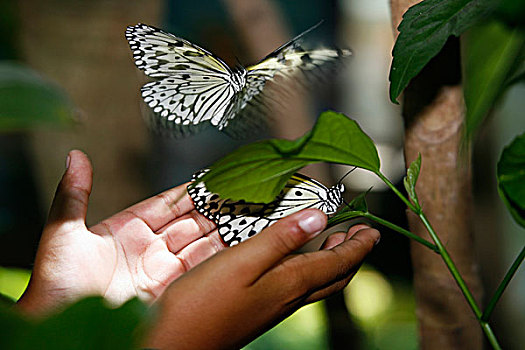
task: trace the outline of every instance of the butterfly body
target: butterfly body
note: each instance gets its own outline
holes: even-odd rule
[[[125,34],[133,54],[136,66],[149,76],[158,80],[146,84],[140,89],[144,100],[157,116],[163,119],[163,124],[172,123],[183,134],[193,133],[191,128],[208,121],[220,130],[226,129],[231,120],[245,118],[254,112],[249,109],[256,109],[260,106],[267,82],[273,80],[276,75],[290,78],[298,76],[300,72],[307,73],[325,64],[350,55],[350,50],[323,49],[304,51],[298,44],[299,39],[305,32],[280,47],[253,66],[232,69],[218,57],[189,41],[146,24],[139,24],[128,27]]]
[[[334,214],[343,202],[342,195],[344,188],[342,184],[337,184],[329,189],[317,181],[301,174],[294,174],[274,201],[267,203],[252,203],[241,200],[237,201],[222,198],[217,194],[208,191],[204,183],[200,182],[194,187],[189,186],[188,191],[194,203],[196,209],[202,214],[217,224],[219,234],[225,243],[230,246],[237,244],[253,236],[282,218],[306,208],[315,208],[321,210],[327,214]],[[194,175],[193,180],[199,180],[208,170],[202,170]]]

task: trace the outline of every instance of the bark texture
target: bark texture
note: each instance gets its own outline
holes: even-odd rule
[[[471,184],[470,155],[462,143],[462,132],[464,116],[464,105],[461,84],[459,52],[459,39],[450,39],[442,51],[410,84],[405,91],[403,99],[403,114],[405,122],[405,156],[407,167],[421,152],[422,166],[416,189],[424,211],[475,297],[481,299],[482,289],[474,254],[474,247],[471,221]],[[411,241],[411,249],[421,349],[482,349],[483,339],[480,327],[460,290],[440,256],[417,243]],[[418,1],[393,1],[391,2],[393,24],[396,29],[405,10]],[[410,212],[407,217],[411,231],[431,241],[430,237],[417,216]]]

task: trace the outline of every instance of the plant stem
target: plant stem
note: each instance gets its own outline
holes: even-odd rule
[[[490,326],[486,321],[482,319],[483,315],[473,296],[445,247],[443,245],[424,213],[421,209],[419,203],[415,207],[382,173],[378,172],[376,174],[386,183],[407,206],[408,208],[418,216],[426,228],[433,241],[444,261],[446,265],[474,313],[482,329],[493,348],[497,350],[501,349],[497,339]],[[494,304],[498,301],[495,299]]]
[[[328,222],[326,228],[330,228],[336,225],[344,222],[357,217],[362,217],[364,213],[365,212],[357,211],[350,211],[350,210],[343,213],[340,213],[335,216],[328,219]]]
[[[487,338],[493,349],[498,350],[502,350],[501,346],[499,344],[497,339],[490,326],[487,322],[480,321],[480,323],[481,327]]]
[[[375,174],[396,194],[407,206],[409,209],[417,214],[421,211],[417,209],[395,186],[380,172],[376,172]]]
[[[481,318],[482,321],[487,322],[489,319],[496,305],[504,291],[518,269],[520,265],[523,261],[525,257],[525,245],[519,254],[516,258],[505,276],[491,299],[488,304]]]
[[[409,231],[386,220],[376,216],[368,212],[356,211],[350,211],[352,212],[343,213],[334,217],[329,219],[327,227],[328,228],[353,218],[358,217],[365,217],[402,234],[409,238],[414,240],[421,244],[422,244],[431,249],[435,252],[439,254],[440,253],[438,249],[435,245],[421,237],[420,237]]]
[[[482,313],[469,289],[447,251],[438,237],[430,223],[423,212],[419,210],[400,192],[395,187],[382,173],[378,172],[377,174],[398,196],[420,219],[424,224],[447,267],[456,281],[471,308],[478,319],[481,320]]]
[[[482,319],[481,318],[482,313],[475,300],[458,270],[451,258],[446,249],[443,245],[424,213],[420,213],[419,217],[425,226],[435,244],[440,252],[447,267],[453,276],[465,297],[469,305],[478,319]]]
[[[422,244],[431,249],[435,252],[439,254],[440,253],[438,249],[435,245],[421,237],[420,237],[413,233],[407,230],[388,221],[378,217],[368,212],[362,216],[377,222],[382,225],[400,233],[416,241],[421,244]]]
[[[482,320],[482,313],[473,296],[450,256],[423,212],[420,212],[419,216],[437,247],[446,265],[474,313],[479,322],[482,329],[493,348],[499,350],[501,348],[490,326],[486,321]]]

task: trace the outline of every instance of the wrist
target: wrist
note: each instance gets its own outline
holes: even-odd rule
[[[33,292],[32,294],[29,287],[24,293],[18,300],[13,307],[16,310],[25,314],[38,314],[40,309],[38,305],[42,305],[36,299]]]
[[[41,293],[38,292],[36,288],[32,287],[31,282],[26,290],[13,307],[16,310],[27,315],[34,315],[36,316],[44,314],[57,307],[58,303],[51,300],[51,298],[47,297]]]

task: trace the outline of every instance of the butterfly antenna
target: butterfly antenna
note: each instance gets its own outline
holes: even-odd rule
[[[345,177],[346,177],[358,167],[355,166],[345,174],[338,182],[338,184],[341,184]]]
[[[236,68],[240,70],[240,68],[243,68],[244,67],[241,62],[237,56],[235,56],[236,62],[237,60]]]
[[[292,39],[291,41],[295,41],[308,33],[312,31],[321,25],[324,21],[324,19],[323,19],[318,22],[318,23],[306,30],[301,33]]]
[[[324,21],[325,20],[322,20],[318,22],[318,23],[299,34],[292,39],[287,42],[279,47],[271,53],[264,58],[266,58],[271,57],[277,53],[282,49],[287,46],[297,41],[302,37],[308,33],[312,31],[321,25]]]

